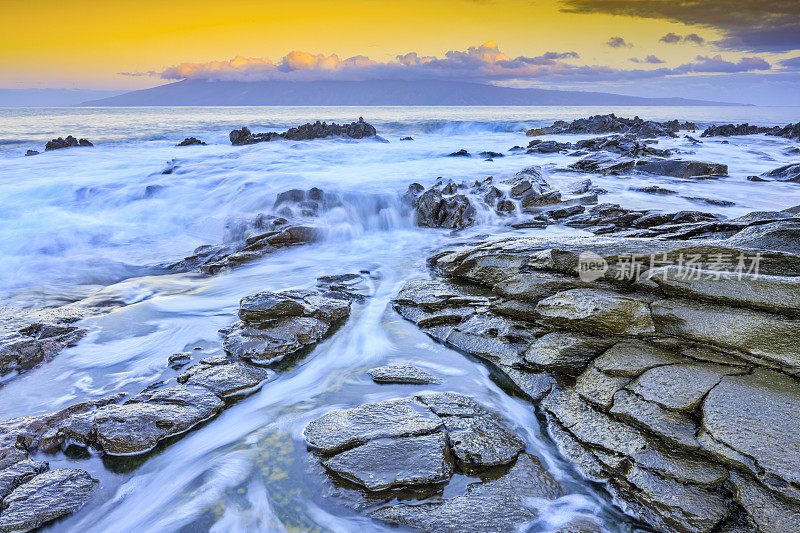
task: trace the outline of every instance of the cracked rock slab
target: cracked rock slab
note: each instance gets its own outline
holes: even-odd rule
[[[612,291],[599,289],[573,289],[556,294],[539,302],[536,308],[544,322],[557,327],[597,334],[624,335],[635,335],[654,332],[655,328],[650,313],[650,308],[646,302],[635,298],[626,297]]]
[[[429,435],[405,437],[376,439],[338,454],[329,459],[322,461],[324,465],[341,476],[373,491],[377,491],[403,485],[408,486],[440,483],[449,480],[454,471],[452,459],[448,450],[445,433],[437,432]]]

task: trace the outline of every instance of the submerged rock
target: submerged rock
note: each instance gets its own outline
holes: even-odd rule
[[[194,137],[188,137],[176,145],[179,147],[185,146],[200,145],[206,145],[206,143],[199,139]]]

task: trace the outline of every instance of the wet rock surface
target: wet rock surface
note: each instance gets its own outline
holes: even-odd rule
[[[584,237],[575,240],[526,237],[497,237],[440,251],[428,260],[438,278],[410,281],[394,299],[395,310],[435,339],[490,363],[517,389],[533,399],[559,449],[588,478],[603,482],[626,511],[660,531],[705,532],[737,530],[792,531],[800,509],[799,455],[796,415],[800,394],[799,338],[794,288],[800,277],[800,258],[776,230],[764,231],[773,223],[789,234],[795,223],[781,215],[753,213],[712,229],[710,221],[689,223],[712,230],[695,238],[642,239],[626,237]],[[604,266],[589,282],[579,277],[582,253],[588,252]],[[393,509],[376,515],[393,517],[402,525],[424,524],[421,518]],[[760,270],[757,275],[736,257],[758,254]],[[677,268],[678,258],[692,255],[693,266]],[[635,257],[642,259],[640,268],[626,269]],[[714,259],[718,254],[731,258],[725,265]],[[660,261],[644,261],[656,255]]]
[[[768,127],[752,125],[746,123],[736,125],[732,124],[720,125],[713,125],[704,130],[700,137],[710,137],[721,136],[725,137],[743,135],[765,134],[771,136],[777,136],[792,139],[800,139],[800,123],[793,124],[789,124],[785,126],[776,126]]]
[[[292,140],[308,140],[332,137],[343,137],[358,139],[377,136],[375,128],[360,117],[357,122],[346,124],[327,123],[318,121],[304,124],[281,133],[276,132],[258,133],[253,133],[246,127],[231,132],[229,137],[232,145],[244,145],[281,139]]]
[[[469,397],[451,391],[365,404],[351,409],[333,411],[311,422],[304,431],[305,439],[335,483],[340,478],[360,486],[374,510],[368,512],[377,519],[423,531],[516,531],[523,523],[536,519],[537,511],[530,498],[555,499],[563,494],[563,489],[533,456],[524,453],[525,443],[510,430],[505,422]],[[461,495],[448,499],[427,499],[425,494],[448,482],[456,472],[476,478]],[[418,497],[397,504],[388,489],[418,491]]]
[[[377,383],[414,384],[434,384],[441,383],[441,380],[433,374],[419,367],[404,364],[402,365],[392,365],[374,368],[368,371],[371,378]]]

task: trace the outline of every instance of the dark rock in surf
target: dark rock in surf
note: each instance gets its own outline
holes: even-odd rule
[[[375,128],[364,120],[362,116],[357,122],[342,125],[317,121],[313,123],[307,123],[280,133],[275,132],[259,133],[252,133],[246,126],[239,130],[233,130],[229,136],[232,145],[244,145],[270,141],[278,139],[285,139],[294,141],[319,139],[331,137],[344,137],[354,139],[361,139],[378,135]]]
[[[30,149],[26,151],[25,156],[29,156],[38,155],[40,152],[36,150],[35,150]]]
[[[557,121],[550,127],[533,129],[526,132],[530,136],[536,136],[548,134],[594,134],[617,133],[629,134],[638,137],[656,137],[663,136],[676,137],[679,130],[696,130],[697,126],[693,123],[688,122],[682,123],[676,120],[664,122],[646,121],[638,117],[630,118],[618,117],[612,113],[607,115],[597,115],[587,118],[578,119],[571,122]]]
[[[194,137],[187,137],[182,141],[175,146],[181,147],[184,146],[202,145],[206,145],[206,143],[201,140]]]
[[[469,152],[465,149],[461,149],[457,151],[449,154],[448,156],[451,157],[470,157],[470,156]]]
[[[71,147],[90,147],[94,145],[86,139],[77,139],[70,135],[65,138],[60,137],[52,140],[46,143],[45,150],[48,151]]]

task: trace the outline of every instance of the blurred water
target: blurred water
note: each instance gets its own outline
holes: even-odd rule
[[[90,294],[93,300],[122,306],[112,312],[82,322],[91,332],[75,347],[62,352],[52,361],[0,387],[0,418],[46,412],[78,401],[118,392],[135,393],[153,382],[175,376],[165,363],[171,353],[200,347],[203,355],[221,350],[217,330],[233,322],[240,297],[262,290],[311,286],[318,275],[371,270],[377,292],[337,333],[296,366],[209,423],[127,471],[93,458],[47,457],[52,465],[77,465],[102,480],[101,495],[78,514],[53,526],[54,531],[220,531],[318,529],[334,531],[379,530],[383,527],[321,497],[318,480],[309,472],[301,432],[307,422],[331,409],[430,390],[454,390],[468,393],[510,417],[529,447],[567,487],[568,496],[541,509],[542,519],[530,527],[545,532],[575,515],[597,516],[607,531],[625,531],[633,526],[613,508],[606,494],[578,478],[543,435],[530,405],[501,391],[481,365],[435,343],[392,312],[389,301],[406,280],[426,274],[425,259],[437,247],[475,235],[499,231],[498,220],[486,212],[479,226],[458,234],[416,227],[398,199],[412,181],[428,185],[440,176],[458,181],[507,176],[529,165],[539,165],[557,189],[587,176],[562,170],[576,158],[561,154],[510,155],[492,160],[446,157],[455,150],[507,152],[511,146],[528,144],[520,129],[607,111],[648,118],[774,124],[800,120],[800,108],[734,108],[286,108],[0,109],[0,296],[8,305],[29,306]],[[782,209],[800,203],[799,185],[749,182],[746,177],[798,160],[785,151],[796,142],[756,135],[747,138],[709,139],[697,147],[684,138],[659,140],[658,147],[678,150],[681,157],[729,164],[730,178],[698,182],[650,176],[588,176],[610,192],[601,199],[630,207],[668,210],[699,209],[737,215],[753,210]],[[220,242],[240,224],[271,208],[279,191],[314,186],[339,197],[342,205],[323,214],[319,222],[326,230],[323,242],[278,252],[237,270],[212,277],[163,273],[158,265],[184,257],[199,245]],[[233,148],[226,137],[230,130],[247,124],[253,131],[280,130],[312,119],[355,121],[362,114],[385,140],[278,142]],[[375,386],[364,371],[391,361],[416,363],[446,377],[439,386]],[[90,138],[97,146],[22,157],[25,148],[39,148],[51,137],[69,134]],[[630,189],[656,183],[680,194],[656,197]],[[680,196],[733,200],[733,207],[712,207]],[[199,136],[210,145],[178,148],[173,145],[187,136]],[[574,229],[552,227],[529,234],[581,233]]]

